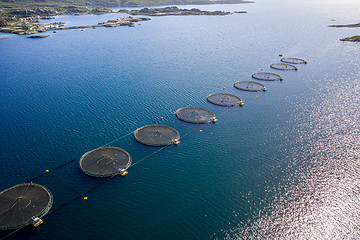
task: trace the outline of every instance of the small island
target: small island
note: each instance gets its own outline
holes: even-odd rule
[[[46,38],[50,36],[51,35],[33,35],[31,36],[26,37],[28,38]]]
[[[230,12],[218,11],[203,11],[199,9],[195,8],[189,9],[181,9],[175,6],[171,6],[173,7],[155,8],[145,8],[138,10],[130,10],[122,9],[117,12],[122,13],[126,13],[132,15],[136,15],[155,16],[169,16],[190,15],[226,15],[231,14]],[[247,13],[244,11],[242,12],[236,12],[239,13]]]
[[[335,25],[330,25],[327,27],[343,28],[356,28],[360,27],[360,23],[355,23],[357,24],[351,24]],[[360,42],[360,37],[359,35],[355,35],[357,36],[348,37],[340,39],[340,41],[355,42]]]
[[[355,23],[357,24],[350,24],[336,25],[329,25],[328,27],[343,28],[355,28],[360,27],[360,23]]]
[[[356,35],[356,36],[349,37],[341,39],[339,40],[341,41],[356,42],[360,42],[360,35]]]

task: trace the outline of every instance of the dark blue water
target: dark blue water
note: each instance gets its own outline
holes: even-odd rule
[[[254,4],[195,6],[205,10],[248,11],[248,13],[223,16],[199,16],[155,17],[132,28],[126,27],[60,31],[45,39],[28,39],[23,36],[1,35],[11,37],[0,41],[0,190],[23,182],[72,159],[77,161],[34,181],[49,188],[54,196],[54,208],[74,198],[102,181],[84,175],[76,166],[82,154],[107,143],[128,150],[135,163],[158,149],[136,143],[131,134],[136,128],[153,123],[163,117],[162,123],[177,129],[181,135],[195,131],[181,140],[180,146],[171,146],[130,168],[128,176],[115,178],[88,194],[88,200],[79,199],[44,218],[44,224],[37,228],[28,227],[13,235],[13,239],[293,239],[359,239],[360,153],[359,102],[360,84],[360,44],[337,41],[338,39],[358,34],[359,29],[342,29],[326,28],[327,24],[359,23],[359,2],[261,0]],[[281,82],[265,82],[268,92],[250,93],[235,89],[232,85],[236,81],[251,80],[251,74],[261,70],[281,73],[285,80]],[[186,106],[198,106],[207,108],[215,113],[219,120],[216,124],[194,125],[181,122],[173,115],[177,109]],[[225,108],[208,103],[205,96],[216,92],[226,92],[240,96],[246,105],[224,112]],[[309,64],[299,66],[298,72],[277,72],[269,67],[270,63],[279,62],[279,54],[289,57],[299,57],[309,60]],[[67,22],[67,26],[90,24],[123,16],[112,14],[96,16],[60,16],[57,20]]]

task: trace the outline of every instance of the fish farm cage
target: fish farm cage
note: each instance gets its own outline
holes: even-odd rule
[[[180,136],[179,132],[173,128],[170,127],[165,125],[148,125],[137,129],[134,133],[134,138],[139,142],[145,145],[158,147],[159,146],[165,146],[173,143],[179,140]]]
[[[90,151],[84,154],[81,158],[79,164],[81,171],[90,176],[97,177],[108,177],[116,175],[121,173],[122,171],[127,169],[131,164],[132,160],[130,154],[126,151],[120,148],[114,147],[102,147]]]
[[[297,71],[298,69],[298,68],[292,65],[283,63],[273,63],[275,64],[271,64],[270,67],[277,70],[288,71]]]
[[[285,63],[296,64],[307,64],[307,61],[304,60],[299,58],[281,58],[280,61]]]
[[[235,83],[234,82],[234,87],[240,90],[255,92],[260,91],[265,91],[267,90],[264,85],[261,84],[256,82],[248,81],[239,81]]]
[[[53,204],[53,197],[50,191],[46,188],[38,184],[30,183],[26,183],[22,184],[16,185],[10,188],[0,192],[0,230],[11,230],[21,228],[33,223],[35,218],[40,218],[46,215],[50,210]]]
[[[280,75],[272,73],[260,72],[252,74],[252,77],[255,79],[267,81],[278,81],[278,80],[282,81],[283,79]]]
[[[207,99],[210,103],[221,106],[230,107],[239,105],[242,106],[243,104],[242,100],[238,97],[234,95],[225,93],[215,93],[208,96],[207,95]]]
[[[177,118],[183,121],[190,123],[203,124],[201,123],[215,122],[216,120],[215,114],[209,110],[204,108],[198,107],[183,107],[185,108],[178,109],[175,114]]]

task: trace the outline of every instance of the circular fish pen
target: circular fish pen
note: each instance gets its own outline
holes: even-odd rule
[[[299,58],[281,58],[280,61],[285,63],[296,64],[307,64],[307,61],[304,60]]]
[[[234,82],[234,87],[240,90],[255,92],[260,91],[266,91],[266,90],[265,86],[259,83],[250,81],[240,81],[235,83]]]
[[[292,65],[283,63],[273,63],[275,64],[271,64],[270,67],[274,69],[285,71],[294,71],[298,70],[298,68]]]
[[[120,173],[124,168],[126,170],[131,164],[132,160],[130,154],[126,151],[120,148],[114,147],[103,147],[96,149],[92,150],[84,154],[81,158],[79,162],[79,166],[82,172],[90,176],[97,177],[108,177],[113,176]]]
[[[260,72],[252,74],[252,77],[255,79],[267,81],[274,81],[283,80],[283,79],[280,75],[272,73]]]
[[[215,115],[213,112],[204,108],[198,107],[187,107],[179,109],[175,113],[177,118],[183,121],[190,123],[197,123],[195,124],[207,123],[216,120]]]
[[[230,94],[222,93],[215,93],[208,96],[207,95],[207,100],[211,103],[216,105],[230,107],[238,105],[242,106],[243,104],[242,100],[238,97],[234,95]]]
[[[37,217],[40,218],[47,214],[50,210],[52,206],[53,202],[53,197],[48,189],[40,185],[32,183],[24,183],[12,187],[1,192],[0,193],[0,230],[11,230],[23,227],[33,223],[33,218]]]
[[[168,126],[162,125],[148,125],[137,129],[134,133],[134,138],[139,142],[145,145],[158,147],[156,146],[165,146],[173,143],[177,141],[180,137],[180,136],[179,132],[175,130],[175,129]]]

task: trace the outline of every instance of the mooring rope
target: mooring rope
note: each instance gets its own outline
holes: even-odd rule
[[[60,182],[68,188],[79,195],[80,196],[82,196],[82,194],[78,191],[72,187],[64,181],[56,176],[54,173],[50,173],[50,174],[52,177]]]
[[[32,182],[32,181],[41,177],[47,174],[47,173],[55,171],[75,161],[76,161],[76,159],[72,159],[74,160],[71,160],[56,167],[50,170],[48,170],[43,173],[42,173],[39,175],[26,181],[27,182]]]
[[[148,158],[164,149],[173,144],[171,143],[169,144],[168,144],[155,151],[152,153],[141,159],[129,166],[129,168],[134,166]]]
[[[86,195],[93,191],[97,188],[111,180],[113,177],[117,175],[118,174],[115,174],[110,177],[107,178],[103,181],[99,183],[85,192],[83,193],[79,193],[79,196],[76,197],[62,204],[49,212],[48,215],[57,211],[63,207],[81,198],[85,198]],[[46,216],[42,217],[45,218]]]

